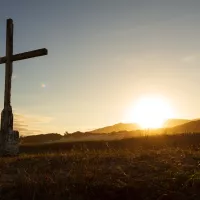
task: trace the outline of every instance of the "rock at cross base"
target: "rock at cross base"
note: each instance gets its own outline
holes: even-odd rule
[[[19,132],[17,131],[10,130],[7,134],[3,133],[5,135],[5,139],[6,140],[2,141],[1,145],[1,149],[0,154],[3,156],[14,156],[19,154]],[[2,134],[2,132],[0,133]]]
[[[9,104],[9,106],[5,106],[1,114],[1,122],[0,141],[0,155],[3,156],[12,156],[18,155],[19,151],[19,132],[17,131],[13,131],[13,117],[12,108]]]

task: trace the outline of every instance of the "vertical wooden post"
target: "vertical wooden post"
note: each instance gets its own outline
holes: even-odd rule
[[[11,104],[11,87],[12,71],[13,69],[12,64],[13,46],[13,23],[12,19],[8,19],[7,21],[7,25],[6,44],[6,56],[7,60],[6,62],[5,79],[5,89],[4,104],[4,108],[10,106]]]
[[[7,60],[6,61],[5,77],[5,81],[4,102],[4,108],[1,114],[1,153],[4,155],[8,154],[10,155],[14,155],[18,153],[18,141],[16,140],[18,132],[13,131],[13,116],[11,104],[11,88],[12,70],[12,65],[13,45],[13,23],[12,19],[8,19],[7,21],[6,40],[6,56]]]
[[[2,112],[1,125],[1,131],[5,132],[3,133],[5,134],[6,132],[7,134],[10,129],[13,130],[13,117],[11,103],[11,88],[12,70],[12,60],[11,60],[13,52],[13,23],[12,19],[8,19],[7,21],[6,40],[6,57],[7,57],[5,73],[5,82],[4,101],[4,108]]]

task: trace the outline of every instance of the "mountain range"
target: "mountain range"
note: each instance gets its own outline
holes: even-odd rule
[[[99,128],[89,132],[76,132],[69,134],[65,134],[64,136],[56,133],[25,136],[20,138],[21,144],[24,143],[33,143],[64,142],[77,141],[96,140],[100,140],[121,139],[127,137],[131,137],[135,136],[140,135],[143,131],[140,130],[140,126],[138,124],[134,123],[119,123],[110,126],[102,127],[104,128]],[[200,133],[200,119],[193,120],[181,119],[169,119],[164,122],[163,128],[147,130],[148,134],[160,134],[165,133],[169,134],[188,133]]]
[[[138,124],[134,123],[126,123],[128,124],[123,123],[119,123],[114,125],[104,127],[102,128],[96,129],[92,131],[89,132],[92,133],[109,133],[123,131],[131,131],[140,129],[140,126]]]
[[[113,132],[128,131],[133,131],[141,129],[141,127],[136,123],[120,123],[109,126],[108,126],[101,128],[96,129],[92,131],[89,132],[91,133],[109,133]],[[163,128],[172,128],[176,126],[180,126],[185,124],[189,122],[192,122],[192,120],[182,119],[169,119],[165,121],[163,125]],[[199,123],[200,125],[200,120]]]
[[[193,120],[183,124],[167,129],[172,133],[200,133],[200,121],[199,119],[197,120]]]

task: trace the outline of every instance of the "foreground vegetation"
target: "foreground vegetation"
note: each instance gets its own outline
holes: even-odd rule
[[[156,136],[136,138],[124,140],[104,142],[102,141],[97,142],[67,143],[55,143],[43,145],[24,145],[20,147],[21,152],[20,156],[13,158],[0,158],[0,170],[1,174],[0,181],[0,199],[74,199],[78,200],[87,199],[165,199],[182,199],[200,199],[200,134],[182,134],[184,135],[164,136]]]

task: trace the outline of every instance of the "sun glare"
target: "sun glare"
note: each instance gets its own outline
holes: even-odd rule
[[[162,127],[163,124],[166,119],[173,117],[173,113],[171,108],[164,98],[157,97],[145,97],[141,99],[139,99],[133,106],[133,110],[132,108],[129,112],[129,121],[131,121],[137,123],[142,127],[140,128],[158,128]]]

